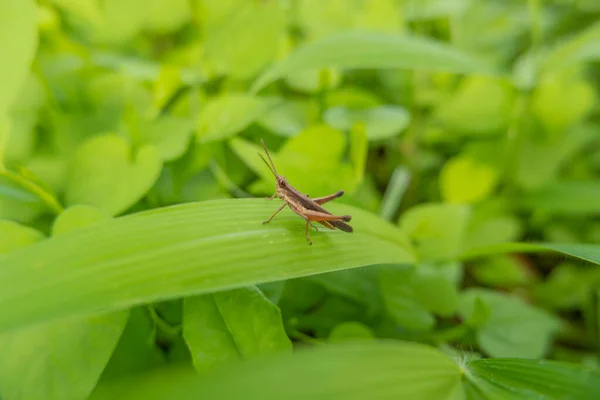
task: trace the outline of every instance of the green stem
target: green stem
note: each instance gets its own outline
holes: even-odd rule
[[[55,196],[51,194],[46,191],[41,187],[35,183],[18,174],[2,169],[0,169],[0,174],[5,176],[25,189],[39,198],[45,204],[57,215],[61,213],[64,209]]]

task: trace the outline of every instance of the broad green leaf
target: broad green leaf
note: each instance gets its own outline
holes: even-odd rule
[[[387,311],[393,320],[404,329],[415,331],[429,331],[435,326],[435,318],[432,313],[419,303],[415,298],[415,293],[411,285],[411,281],[415,274],[414,269],[403,267],[389,267],[383,268],[380,272],[380,283],[382,295]]]
[[[80,228],[110,219],[110,215],[94,207],[85,205],[76,205],[68,208],[55,219],[52,228],[52,235],[54,236],[67,233]]]
[[[597,215],[600,210],[600,205],[596,200],[600,195],[600,183],[595,180],[589,180],[585,181],[559,181],[551,184],[539,190],[525,194],[520,201],[522,205],[529,209],[567,215]]]
[[[490,316],[486,324],[477,329],[477,341],[482,350],[492,357],[507,357],[542,358],[548,350],[552,339],[559,327],[559,320],[555,317],[513,295],[507,295],[483,289],[469,289],[462,294],[460,314],[466,319],[473,315],[475,303],[478,298],[486,304],[490,311]]]
[[[345,0],[330,0],[325,3],[318,0],[301,0],[298,5],[298,21],[308,39],[312,40],[329,36],[351,28],[357,28],[379,32],[395,32],[401,29],[402,20],[398,2],[391,0],[362,0],[349,2]]]
[[[404,68],[424,70],[445,71],[461,73],[491,73],[492,69],[484,63],[466,54],[431,39],[415,37],[374,33],[349,31],[331,36],[309,44],[297,50],[286,59],[270,68],[257,78],[251,88],[251,92],[256,92],[277,79],[305,70],[328,67],[335,67],[343,69],[377,69]]]
[[[466,379],[465,388],[468,393],[477,393],[476,398],[518,400],[536,399],[543,400],[566,399],[574,399],[591,400],[600,397],[600,374],[597,369],[575,364],[544,360],[531,360],[508,358],[469,360],[464,366]]]
[[[195,399],[200,398],[223,399],[320,399],[374,399],[404,398],[418,400],[448,400],[462,398],[461,373],[455,362],[438,350],[420,344],[400,342],[370,342],[363,342],[332,344],[299,351],[294,354],[283,354],[265,359],[255,360],[224,370],[200,380],[183,369],[167,370],[141,377],[136,381],[127,380],[103,391],[103,395],[92,399],[129,399],[162,398]]]
[[[471,76],[464,79],[456,91],[448,98],[444,99],[434,112],[433,116],[443,127],[459,134],[474,135],[496,134],[500,131],[506,130],[510,121],[515,96],[513,90],[508,82],[496,78],[476,76]]]
[[[487,213],[484,209],[474,210],[469,223],[463,245],[463,251],[473,248],[514,241],[519,239],[522,231],[522,224],[518,218],[502,212],[493,211]]]
[[[448,160],[444,165],[440,173],[440,189],[444,200],[450,203],[474,203],[483,200],[491,194],[495,187],[498,180],[498,173],[494,168],[469,157],[459,156]]]
[[[587,81],[581,76],[571,73],[567,74],[562,74],[541,81],[533,93],[531,101],[531,106],[533,115],[538,118],[547,131],[561,131],[580,121],[588,115],[592,110],[596,101],[595,92],[592,83]]]
[[[600,269],[596,268],[586,268],[569,262],[557,265],[551,272],[547,279],[536,286],[533,291],[534,298],[542,304],[553,309],[564,310],[568,310],[582,307],[600,281]]]
[[[112,215],[120,214],[144,196],[158,178],[162,164],[155,146],[145,145],[138,150],[132,152],[131,146],[122,138],[116,135],[103,135],[90,138],[78,148],[71,165],[71,169],[66,192],[67,203],[71,205],[78,204],[85,204],[94,206]]]
[[[182,156],[188,147],[194,128],[194,122],[189,119],[164,115],[152,121],[148,121],[140,132],[145,142],[154,145],[158,151],[163,161],[172,161]]]
[[[189,0],[154,0],[150,3],[140,2],[138,10],[143,14],[144,28],[153,32],[165,34],[176,31],[191,20],[191,6]]]
[[[308,278],[310,281],[315,282],[322,286],[330,292],[344,297],[358,303],[364,303],[371,304],[374,300],[378,300],[379,294],[379,290],[378,273],[376,268],[344,270],[331,273],[314,275]]]
[[[535,279],[525,263],[518,258],[506,255],[496,256],[483,260],[471,269],[472,273],[479,282],[494,287],[506,287],[523,286],[532,283]]]
[[[336,326],[332,331],[329,336],[329,341],[334,342],[351,341],[355,341],[359,339],[365,340],[374,338],[374,335],[370,328],[367,326],[358,322],[346,322]]]
[[[197,138],[202,142],[207,142],[215,140],[221,140],[233,136],[245,129],[263,115],[274,104],[271,101],[253,96],[238,94],[226,94],[213,99],[204,105],[197,122]]]
[[[416,331],[426,331],[432,329],[435,323],[434,313],[441,316],[448,316],[454,313],[458,306],[459,297],[456,284],[450,280],[443,269],[420,264],[417,268],[384,267],[379,272],[379,280],[383,299],[389,313],[396,322],[406,329]]]
[[[570,128],[568,133],[562,132],[557,135],[543,135],[538,129],[522,131],[519,145],[516,176],[513,178],[519,186],[529,191],[538,191],[556,179],[559,171],[580,152],[592,143],[593,139],[597,137],[597,127],[590,125],[580,125]]]
[[[208,11],[199,15],[201,19],[207,20],[203,26],[204,30],[206,58],[211,67],[215,69],[218,74],[225,74],[238,79],[246,79],[251,77],[268,63],[274,60],[279,50],[280,40],[285,34],[285,15],[283,7],[276,2],[236,2],[232,4],[225,3],[225,9],[213,0],[202,0],[200,11],[203,11],[202,7],[221,8],[223,14],[216,16],[220,19],[215,22],[215,16]]]
[[[0,350],[4,356],[0,361],[0,393],[3,398],[42,399],[86,398],[93,390],[119,339],[127,321],[128,311],[119,312],[82,319],[69,318],[19,330],[0,334]],[[62,234],[79,229],[83,226],[95,223],[94,219],[88,219],[88,223],[77,221],[77,216],[88,210],[75,207],[67,210],[58,217],[58,228],[55,224],[55,230]],[[110,218],[109,216],[95,217],[96,221]]]
[[[0,118],[4,117],[15,99],[29,72],[30,65],[33,60],[37,44],[37,24],[36,3],[32,0],[15,1],[3,0],[0,4],[0,59],[6,61],[0,64],[0,85],[2,89],[0,95]]]
[[[9,220],[0,220],[0,254],[5,254],[9,252],[36,242],[43,239],[44,235],[37,230]]]
[[[349,131],[357,124],[364,124],[367,136],[372,141],[388,139],[401,133],[408,125],[410,121],[410,114],[403,108],[395,106],[384,105],[366,109],[351,109],[344,107],[336,107],[328,109],[324,115],[324,121],[328,124],[342,131]]]
[[[58,321],[13,332],[0,334],[0,350],[3,356],[0,362],[0,393],[4,399],[49,399],[86,398],[92,392],[120,337],[127,320],[128,311],[113,313],[84,319],[72,319]]]
[[[295,136],[308,127],[312,122],[316,122],[318,115],[318,108],[316,103],[308,101],[291,101],[287,100],[274,107],[256,121],[266,129],[277,135],[291,137]]]
[[[464,237],[470,214],[470,210],[467,206],[458,204],[429,203],[418,205],[408,210],[401,216],[399,224],[402,229],[414,243],[421,258],[428,260],[438,260],[451,259],[459,253]]]
[[[135,307],[130,310],[129,317],[127,323],[119,340],[106,367],[103,371],[99,382],[115,380],[132,373],[139,373],[165,364],[165,356],[155,343],[156,331],[157,327],[153,323],[149,316],[148,311],[142,307]]]
[[[254,286],[200,296],[192,297],[184,299],[183,335],[189,347],[195,367],[200,372],[204,372],[222,363],[237,360],[245,360],[271,353],[291,350],[291,343],[284,330],[280,310],[272,303]]]
[[[260,199],[210,201],[175,206],[122,217],[40,242],[0,258],[0,305],[5,310],[0,317],[0,329],[4,330],[64,317],[117,310],[152,301],[213,292],[233,288],[356,267],[377,264],[412,263],[414,258],[401,233],[395,227],[367,212],[340,204],[331,204],[332,213],[351,214],[354,233],[331,231],[310,232],[313,245],[309,246],[304,236],[304,220],[286,209],[267,225],[261,224],[278,206],[279,202]]]

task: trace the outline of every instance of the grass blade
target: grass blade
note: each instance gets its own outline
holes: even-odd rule
[[[332,212],[353,215],[354,234],[325,230],[310,233],[313,245],[309,247],[304,236],[304,221],[287,209],[283,211],[268,225],[262,224],[281,203],[262,199],[229,199],[179,205],[126,216],[41,241],[0,257],[0,331],[69,316],[81,316],[118,310],[149,302],[205,293],[368,265],[413,262],[414,258],[401,232],[392,225],[370,213],[342,204],[329,206]]]

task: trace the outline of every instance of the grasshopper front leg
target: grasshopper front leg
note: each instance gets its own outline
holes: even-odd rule
[[[278,209],[275,212],[269,219],[263,222],[263,224],[266,224],[270,222],[275,216],[276,215],[288,204],[284,202],[282,206]]]

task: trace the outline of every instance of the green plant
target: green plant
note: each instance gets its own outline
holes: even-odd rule
[[[0,60],[0,113],[0,395],[1,399],[232,398],[589,399],[600,398],[600,291],[599,152],[597,84],[600,35],[600,9],[593,1],[343,0],[320,1],[124,0],[0,0]],[[262,198],[275,192],[273,177],[256,153],[263,137],[280,172],[297,188],[315,198],[344,188],[346,195],[326,205],[332,213],[352,215],[353,234],[319,229],[306,244],[303,221],[287,209],[268,225],[261,224],[279,204]]]

